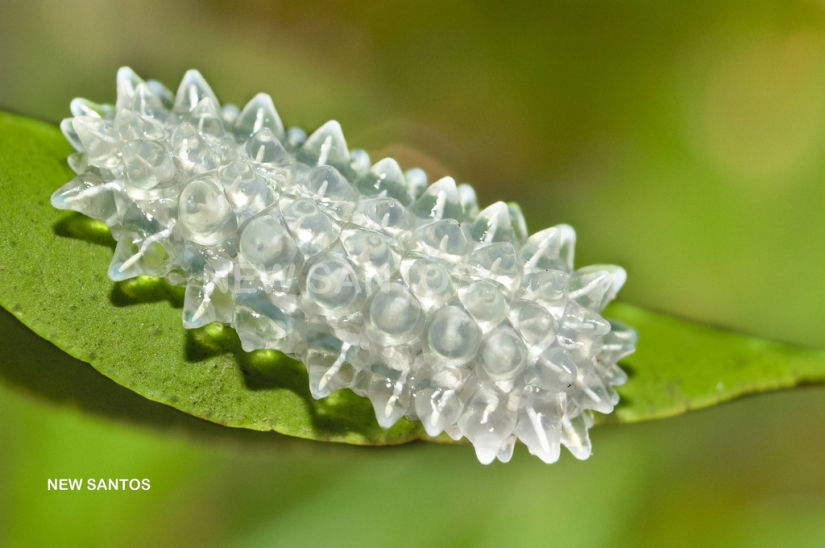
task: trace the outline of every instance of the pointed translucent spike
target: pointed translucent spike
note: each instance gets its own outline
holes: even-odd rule
[[[127,109],[131,107],[132,102],[135,90],[139,84],[144,82],[130,67],[122,67],[118,70],[117,77],[117,96],[116,109]]]
[[[510,216],[512,228],[518,245],[523,245],[529,236],[529,233],[523,213],[519,205],[514,202],[508,202],[507,204]]]
[[[169,150],[179,168],[188,174],[198,174],[215,169],[219,166],[219,157],[205,142],[194,126],[186,121],[177,126],[171,135],[168,145]]]
[[[464,214],[457,188],[455,181],[452,177],[445,177],[432,184],[412,206],[412,212],[419,218],[435,221],[439,221],[443,219],[454,219],[460,222],[464,220]]]
[[[166,135],[161,125],[155,122],[150,118],[145,118],[132,111],[123,109],[118,111],[115,118],[115,128],[121,139],[125,141],[136,140],[158,141],[164,139]]]
[[[286,145],[292,149],[296,149],[302,146],[306,142],[307,138],[306,131],[299,127],[290,127],[286,133]]]
[[[386,196],[394,198],[398,200],[405,205],[409,205],[411,201],[407,192],[405,179],[400,167],[394,159],[390,158],[384,158],[373,165],[365,177],[358,182],[358,188],[365,196]]]
[[[357,348],[333,335],[324,327],[313,325],[306,330],[306,337],[308,348],[304,362],[308,370],[311,395],[315,399],[320,399],[341,388],[351,387],[359,374],[360,367],[356,365]]]
[[[119,150],[122,143],[121,139],[111,122],[100,118],[88,117],[77,117],[73,119],[72,125],[91,161],[116,154]]]
[[[497,449],[493,447],[493,442],[498,441],[493,438],[492,442],[487,440],[476,442],[472,442],[476,453],[477,458],[481,464],[486,465],[491,464],[495,459],[497,455]]]
[[[205,117],[214,118],[220,118],[219,108],[217,103],[211,97],[203,97],[191,111],[190,115],[192,119],[197,119]]]
[[[484,243],[505,242],[516,243],[515,235],[513,230],[508,206],[503,202],[496,202],[478,213],[474,221],[470,230],[472,238],[476,241]]]
[[[624,324],[615,320],[610,320],[611,328],[610,332],[604,336],[602,343],[602,351],[600,355],[601,362],[607,366],[614,364],[624,357],[634,352],[638,338],[637,332]],[[611,384],[617,385],[626,382],[627,378],[626,374],[620,370],[613,372],[618,376],[615,381],[611,380]]]
[[[462,208],[467,219],[474,219],[479,212],[479,207],[476,193],[473,187],[466,183],[461,183],[457,188],[459,195]]]
[[[123,151],[124,175],[127,185],[136,189],[147,191],[168,183],[178,175],[172,159],[162,144],[149,141],[133,140],[124,144]]]
[[[183,313],[183,324],[186,329],[195,329],[214,322],[227,323],[232,322],[233,316],[234,300],[227,282],[213,275],[208,275],[204,280],[190,279],[187,285],[184,300]]]
[[[615,296],[617,291],[626,280],[626,273],[623,268],[610,265],[596,265],[584,268],[571,278],[569,297],[580,305],[598,311],[603,310]]]
[[[520,251],[520,258],[524,264],[525,272],[536,272],[551,269],[559,269],[565,265],[559,260],[560,232],[556,227],[551,227],[543,230],[529,237],[527,241],[522,247]]]
[[[574,409],[574,415],[570,415],[571,407],[569,404],[568,409],[564,414],[561,421],[561,430],[560,441],[571,453],[576,458],[580,460],[585,460],[590,456],[592,449],[585,417],[583,413]]]
[[[61,121],[60,126],[61,131],[72,146],[79,152],[85,152],[85,149],[73,125],[74,118],[66,118]]]
[[[558,225],[536,233],[529,237],[522,247],[519,254],[521,260],[525,266],[525,272],[534,272],[551,269],[572,272],[573,266],[574,250],[576,237],[575,232],[569,225]]]
[[[594,415],[592,411],[590,410],[585,410],[581,412],[584,417],[584,420],[585,424],[588,429],[592,428],[594,424]]]
[[[369,388],[368,395],[373,405],[378,423],[383,428],[389,428],[404,416],[411,403],[410,385],[407,381],[408,372],[400,372],[384,367],[374,369]]]
[[[88,159],[86,154],[81,152],[76,152],[68,156],[67,162],[72,170],[77,174],[80,174],[86,171],[89,167]]]
[[[331,165],[338,167],[347,166],[349,162],[349,151],[340,125],[336,120],[331,120],[323,125],[308,138],[299,152],[299,158],[302,162],[312,165]]]
[[[468,237],[466,232],[455,219],[445,219],[422,227],[413,234],[410,249],[423,256],[432,256],[451,263],[457,263],[468,253],[472,250],[472,242]]]
[[[332,222],[329,216],[322,212],[313,199],[299,199],[290,202],[281,204],[281,210],[286,222],[298,245],[301,252],[306,256],[315,254],[330,245],[338,236],[340,232],[340,228]]]
[[[128,235],[119,239],[108,270],[108,276],[114,281],[118,282],[137,277],[141,274],[140,270],[140,266],[134,263],[139,259],[138,251],[140,246],[140,240],[133,237],[133,235]]]
[[[619,266],[613,265],[591,265],[586,267],[581,268],[576,272],[580,275],[587,275],[601,271],[607,271],[611,277],[611,286],[606,297],[608,302],[613,299],[614,299],[625,283],[627,279],[627,274],[625,269]]]
[[[169,111],[173,108],[175,96],[164,84],[156,80],[149,80],[145,83],[151,91],[160,99],[165,109]]]
[[[217,103],[210,97],[203,97],[189,115],[189,119],[200,135],[213,139],[220,139],[226,132],[223,121],[221,117]]]
[[[407,191],[412,201],[416,201],[423,193],[427,189],[428,179],[426,172],[422,168],[415,167],[405,172],[405,178]]]
[[[220,167],[218,173],[226,195],[240,221],[245,219],[261,211],[275,201],[275,195],[249,163],[243,160],[238,160]]]
[[[461,302],[483,332],[487,332],[499,325],[507,317],[507,300],[497,286],[486,281],[478,281],[459,289],[458,295]]]
[[[505,463],[509,462],[512,458],[514,451],[516,440],[517,439],[515,435],[512,435],[507,438],[497,454],[497,458],[500,462]]]
[[[349,166],[356,177],[361,178],[366,176],[371,166],[371,160],[369,155],[364,149],[353,149],[350,153],[350,161]]]
[[[233,324],[241,340],[243,349],[247,352],[260,349],[271,349],[286,350],[291,343],[290,339],[297,338],[298,319],[295,315],[290,313],[292,303],[288,297],[281,297],[258,287],[255,291],[242,291],[237,294],[233,315]]]
[[[350,387],[351,380],[353,369],[351,364],[345,361],[338,365],[337,362],[328,363],[329,360],[326,354],[310,351],[307,356],[305,363],[307,367],[309,376],[310,391],[313,398],[317,400],[324,398],[333,392],[342,388],[346,388]]]
[[[506,440],[512,433],[516,424],[516,414],[507,409],[505,396],[499,393],[493,388],[482,386],[468,401],[457,424],[463,435],[473,443],[478,460],[483,464],[488,464],[495,460]]]
[[[118,202],[119,214],[120,218],[118,223],[112,227],[112,233],[116,240],[129,233],[144,235],[151,234],[157,234],[166,228],[154,214],[161,213],[156,210],[152,211],[148,208],[142,208],[136,202],[129,200],[123,200]]]
[[[89,116],[102,118],[106,116],[106,111],[103,106],[83,98],[74,98],[70,104],[70,109],[74,117],[75,116]]]
[[[354,393],[362,397],[367,397],[372,375],[371,371],[367,368],[359,368],[352,382],[349,387]]]
[[[283,140],[285,136],[284,127],[282,122],[276,110],[271,97],[265,93],[260,93],[247,103],[234,123],[234,130],[239,137],[243,139],[247,139],[257,132],[266,127],[270,129],[279,140]]]
[[[509,318],[511,323],[518,331],[529,347],[530,355],[530,361],[534,362],[539,354],[548,347],[554,340],[558,326],[556,320],[544,307],[532,302],[521,301],[513,305],[509,312]]]
[[[605,387],[608,394],[611,402],[614,407],[619,403],[621,398],[618,393],[612,385],[605,381]]]
[[[531,386],[554,392],[565,392],[575,380],[578,370],[575,360],[570,352],[556,345],[545,350],[535,359],[535,363],[526,369],[525,380]]]
[[[613,411],[614,405],[611,394],[608,391],[603,381],[596,373],[592,365],[580,367],[577,373],[575,385],[578,390],[570,396],[581,409],[592,410],[605,414],[609,414]]]
[[[515,431],[519,439],[525,443],[532,454],[537,456],[548,465],[557,461],[560,455],[560,441],[561,419],[562,410],[557,399],[553,394],[542,391],[534,387],[528,387],[522,395],[520,403],[518,423]]]
[[[398,249],[403,242],[401,241],[411,228],[408,210],[397,200],[388,197],[371,200],[359,200],[358,208],[351,219],[352,223],[380,232],[393,238],[392,245]]]
[[[166,120],[169,114],[165,107],[161,98],[156,95],[146,83],[139,83],[135,89],[130,107],[130,110],[141,116],[148,118],[153,118],[161,121]]]
[[[550,269],[526,274],[522,279],[522,286],[517,295],[520,299],[537,302],[549,310],[557,320],[561,318],[568,300],[567,289],[570,282],[571,276],[564,271]]]
[[[464,265],[468,266],[468,272],[470,276],[476,279],[493,282],[511,296],[518,289],[521,279],[522,265],[517,257],[515,249],[510,242],[497,242],[475,250],[466,261]]]
[[[349,218],[358,200],[357,193],[346,179],[336,168],[324,165],[312,168],[303,180],[302,185],[305,194],[312,196],[319,204],[323,204],[325,210],[342,219]]]
[[[191,113],[202,99],[207,98],[211,99],[215,105],[219,105],[218,100],[211,88],[198,70],[189,70],[185,74],[176,94],[173,111],[182,114]]]
[[[611,327],[609,322],[601,317],[599,313],[589,308],[581,307],[577,307],[571,304],[562,320],[566,327],[575,331],[592,339],[606,335],[610,331]]]
[[[596,340],[575,331],[569,326],[562,321],[561,326],[557,335],[557,344],[571,353],[578,364],[583,367],[591,362],[596,356],[599,350],[599,346]],[[573,302],[569,306],[576,306]]]
[[[291,160],[289,154],[274,134],[269,128],[265,127],[250,138],[245,144],[244,151],[247,158],[252,162],[259,164],[269,164],[275,166],[280,166],[287,165]]]
[[[224,250],[213,247],[205,246],[192,241],[187,241],[184,245],[179,256],[181,261],[182,269],[186,272],[190,279],[205,279],[209,277],[213,277],[219,272],[219,278],[228,277],[234,268],[234,263],[228,250]],[[176,232],[176,236],[180,235]]]
[[[564,262],[567,271],[572,272],[574,267],[574,260],[576,237],[575,230],[569,225],[565,224],[561,224],[556,226],[560,233],[560,239],[559,256]]]
[[[240,110],[238,106],[233,104],[224,104],[221,108],[220,114],[222,119],[227,125],[232,126],[240,115]]]
[[[605,379],[609,386],[621,386],[625,384],[628,380],[628,375],[621,367],[616,364],[614,364],[608,368],[606,372]]]
[[[133,234],[128,234],[121,237],[115,250],[108,273],[111,280],[120,281],[144,275],[163,277],[172,269],[176,258],[174,248],[168,239],[172,231],[168,229],[157,234],[148,237],[144,237]]]
[[[454,385],[449,387],[438,386],[434,387],[429,386],[416,392],[415,397],[415,404],[416,412],[428,434],[433,437],[438,435],[457,420],[462,408],[462,404],[454,388],[458,386]]]
[[[457,424],[452,424],[444,429],[444,431],[452,440],[457,441],[463,438],[463,435],[460,430]]]
[[[79,175],[53,193],[51,200],[52,206],[58,209],[77,211],[111,226],[118,220],[118,212],[115,194],[120,191],[114,183],[105,183],[95,172],[89,171]]]

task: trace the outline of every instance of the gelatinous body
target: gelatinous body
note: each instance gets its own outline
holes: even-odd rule
[[[301,360],[308,368],[312,397],[321,398],[344,387],[371,399],[380,426],[389,427],[403,417],[421,420],[428,434],[470,439],[481,462],[509,461],[517,438],[546,463],[555,461],[563,444],[579,459],[589,457],[592,412],[611,413],[619,398],[613,387],[627,380],[616,362],[635,350],[635,331],[600,315],[627,278],[622,268],[603,264],[574,270],[575,231],[564,224],[530,235],[518,205],[498,202],[480,211],[472,187],[445,177],[428,186],[426,173],[416,167],[405,172],[389,157],[372,164],[365,150],[349,150],[339,123],[331,120],[309,136],[300,127],[285,128],[268,94],[258,94],[243,109],[220,103],[198,71],[188,71],[175,96],[156,81],[145,82],[126,67],[117,72],[117,105],[99,105],[77,98],[61,128],[77,152],[68,161],[79,175],[52,195],[54,207],[75,210],[108,224],[118,242],[108,275],[117,281],[140,275],[160,276],[187,286],[183,314],[184,327],[195,328],[217,321],[234,326],[246,351],[274,348]]]

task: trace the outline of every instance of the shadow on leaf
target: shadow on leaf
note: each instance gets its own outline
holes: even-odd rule
[[[360,434],[364,439],[393,438],[407,440],[415,426],[405,418],[386,433],[377,423],[370,401],[344,388],[318,402],[311,397],[307,372],[303,364],[276,351],[264,350],[249,353],[244,351],[235,330],[225,324],[211,324],[203,328],[187,331],[183,355],[188,363],[200,362],[212,357],[230,355],[242,373],[246,388],[251,391],[269,391],[288,390],[302,399],[312,422],[313,436],[322,439],[344,438],[349,434]],[[61,363],[64,371],[74,371],[66,374],[66,385],[74,387],[97,384],[101,394],[120,392],[120,396],[98,398],[93,390],[82,389],[82,393],[49,393],[49,387],[37,381],[37,375],[22,375],[25,368],[0,370],[0,376],[16,379],[12,384],[21,384],[52,399],[62,400],[77,397],[82,400],[82,407],[108,415],[132,417],[131,408],[139,406],[138,400],[149,406],[138,413],[141,421],[154,423],[159,426],[174,423],[186,424],[195,429],[223,428],[147,400],[108,379],[83,362],[75,360],[54,347],[49,347],[54,355],[42,362]],[[184,306],[185,289],[170,285],[165,279],[146,276],[114,283],[109,294],[109,303],[118,308],[167,301],[172,308],[180,309]],[[53,225],[54,234],[112,248],[116,245],[107,226],[78,213],[69,213]],[[233,432],[232,436],[256,436],[254,431],[238,435],[235,429],[226,429]],[[40,369],[44,378],[52,376],[41,364]],[[75,375],[82,380],[69,382],[69,377]],[[28,358],[18,356],[17,363]],[[123,405],[113,403],[120,400],[127,403]],[[160,417],[165,413],[171,413],[170,417]],[[96,380],[81,379],[91,376]]]
[[[337,436],[356,431],[368,437],[371,432],[379,428],[370,402],[347,389],[340,390],[321,400],[316,401],[311,396],[307,371],[303,364],[275,350],[244,351],[236,331],[225,324],[211,324],[187,332],[185,357],[188,362],[199,362],[219,355],[230,354],[241,371],[247,388],[251,390],[289,390],[304,400],[315,430],[325,436]]]
[[[173,286],[164,279],[147,276],[140,276],[120,282],[115,282],[109,296],[110,302],[115,306],[120,307],[141,304],[168,301],[171,306],[177,309],[182,309],[184,302],[185,288]]]
[[[637,374],[637,370],[634,366],[627,364],[625,359],[619,360],[619,365],[625,373],[629,379],[635,378]]]
[[[114,251],[116,243],[108,227],[103,223],[76,212],[71,212],[64,216],[53,225],[53,231],[57,236],[82,240],[91,243],[108,247]]]
[[[275,433],[225,427],[190,415],[166,405],[149,400],[116,383],[86,363],[73,358],[27,328],[10,313],[0,307],[0,381],[56,403],[71,406],[93,414],[169,433],[182,433],[196,440],[249,444],[281,450],[288,447],[311,444],[312,442]]]

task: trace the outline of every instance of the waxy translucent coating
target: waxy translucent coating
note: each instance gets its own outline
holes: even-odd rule
[[[75,99],[61,129],[77,151],[68,162],[79,175],[52,195],[53,207],[78,211],[107,224],[118,242],[108,274],[115,281],[149,274],[186,287],[183,320],[186,329],[217,322],[229,323],[238,331],[244,350],[275,349],[301,360],[307,367],[312,395],[318,399],[345,387],[371,399],[379,425],[388,428],[404,416],[421,421],[428,434],[470,439],[481,463],[510,460],[517,437],[545,463],[557,460],[563,444],[580,460],[589,456],[592,412],[611,413],[619,398],[613,387],[627,380],[617,361],[635,350],[636,332],[599,314],[626,281],[622,268],[603,264],[574,270],[575,231],[564,224],[530,235],[518,205],[498,202],[480,211],[472,187],[445,177],[428,186],[426,172],[416,167],[405,172],[391,157],[372,163],[364,150],[349,150],[339,123],[331,120],[309,136],[300,127],[285,128],[269,95],[258,94],[243,108],[221,104],[198,71],[188,71],[175,95],[156,81],[145,82],[127,67],[118,71],[116,106]]]

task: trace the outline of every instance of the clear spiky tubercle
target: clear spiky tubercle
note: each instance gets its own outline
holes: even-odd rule
[[[606,264],[574,269],[575,231],[564,224],[529,235],[519,206],[498,202],[480,211],[472,187],[445,177],[429,185],[422,169],[403,171],[391,157],[372,163],[364,150],[349,150],[339,124],[331,120],[309,136],[299,127],[285,129],[269,95],[259,93],[243,109],[221,104],[198,71],[188,71],[175,95],[156,81],[144,81],[127,67],[118,72],[116,106],[75,99],[61,129],[77,151],[68,162],[78,175],[51,196],[54,207],[77,211],[107,224],[118,242],[108,274],[115,281],[149,274],[186,287],[182,323],[191,330],[217,321],[234,326],[246,351],[274,348],[300,360],[307,366],[311,391],[316,400],[345,387],[372,401],[379,424],[386,429],[403,417],[420,420],[428,434],[470,439],[481,462],[509,461],[517,438],[546,463],[555,462],[563,444],[580,460],[589,457],[592,412],[611,413],[619,398],[614,388],[628,379],[616,362],[635,350],[636,334],[631,328],[600,315],[625,282],[625,270]]]

